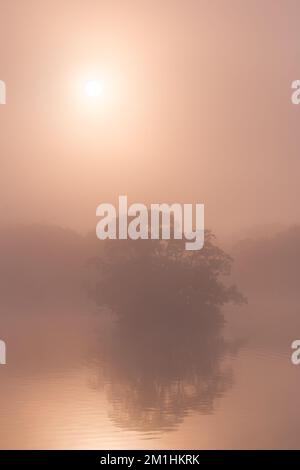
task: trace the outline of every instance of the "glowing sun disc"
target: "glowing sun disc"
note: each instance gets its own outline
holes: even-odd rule
[[[99,97],[102,93],[102,85],[100,81],[98,80],[89,80],[85,85],[85,93],[87,97],[91,98],[95,98]]]

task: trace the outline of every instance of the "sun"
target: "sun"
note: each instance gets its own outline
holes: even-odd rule
[[[97,98],[101,96],[103,92],[103,88],[102,84],[100,80],[92,79],[94,80],[89,80],[85,83],[84,92],[85,90],[85,95],[89,98]]]

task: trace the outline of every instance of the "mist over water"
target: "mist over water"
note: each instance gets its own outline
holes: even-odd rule
[[[290,280],[284,272],[281,260],[287,251],[295,253],[300,245],[300,230],[295,228],[273,236],[268,242],[260,238],[241,243],[232,253],[234,257],[232,281],[221,275],[210,296],[200,291],[193,297],[178,292],[178,286],[189,288],[191,279],[186,268],[185,252],[176,245],[168,250],[184,258],[174,264],[173,255],[158,251],[158,246],[128,241],[94,245],[91,237],[53,227],[31,227],[1,231],[2,260],[1,332],[8,345],[8,367],[1,368],[0,438],[1,448],[191,448],[288,448],[298,446],[297,429],[297,370],[290,362],[290,344],[300,327],[297,292],[292,283],[296,273],[289,264]],[[229,260],[212,239],[204,252],[196,254],[194,278],[204,276],[199,286],[203,285],[208,262],[218,271]],[[264,243],[273,244],[273,254],[269,264],[261,260],[268,281],[263,285],[258,280],[256,271],[251,273],[249,257],[257,264],[261,258],[261,247]],[[277,283],[276,268],[280,267],[286,282],[276,286],[278,295],[288,289],[288,302],[280,302],[269,289]],[[220,303],[216,298],[225,292],[238,304],[223,305],[226,295]],[[241,295],[230,287],[233,279],[249,302],[245,304]],[[10,278],[4,262],[9,259]],[[263,427],[265,431],[263,436],[257,432]],[[290,263],[297,264],[292,255]],[[228,287],[220,289],[220,282]],[[214,267],[218,258],[219,268]],[[38,239],[42,249],[39,253]]]
[[[214,0],[115,1],[101,0],[0,0],[0,80],[5,81],[6,104],[0,106],[0,337],[7,345],[7,365],[0,365],[0,449],[130,448],[177,449],[299,448],[298,368],[291,363],[291,343],[300,336],[299,295],[300,262],[299,147],[299,107],[291,103],[291,83],[299,78],[299,2],[295,0]],[[206,237],[203,250],[187,253],[180,241],[131,240],[102,242],[96,238],[96,209],[101,203],[117,206],[118,195],[127,195],[129,204],[139,202],[149,208],[153,203],[204,204]]]

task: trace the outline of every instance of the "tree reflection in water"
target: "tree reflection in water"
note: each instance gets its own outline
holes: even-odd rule
[[[230,273],[232,259],[215,245],[213,235],[207,232],[205,249],[197,252],[188,252],[184,250],[182,241],[107,241],[101,257],[94,259],[92,263],[96,270],[96,281],[90,289],[91,295],[99,306],[109,308],[115,319],[113,328],[101,340],[96,356],[99,363],[99,385],[103,386],[111,405],[110,415],[115,424],[124,428],[147,432],[153,432],[174,429],[190,412],[212,413],[216,399],[221,397],[232,384],[232,372],[223,359],[234,350],[233,345],[226,342],[223,337],[224,318],[221,307],[228,302],[241,303],[245,300],[234,286],[227,286],[223,278]]]

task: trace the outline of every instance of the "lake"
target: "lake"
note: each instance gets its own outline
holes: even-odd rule
[[[100,313],[91,305],[57,306],[40,311],[29,306],[21,312],[15,307],[1,306],[1,337],[7,342],[7,366],[0,366],[1,399],[0,406],[0,449],[223,449],[300,448],[298,395],[300,368],[291,364],[291,341],[300,336],[300,324],[296,302],[291,303],[287,312],[283,305],[266,300],[251,302],[246,306],[226,310],[225,343],[218,338],[209,346],[203,338],[197,340],[198,332],[185,331],[173,341],[165,337],[155,341],[145,332],[119,330],[108,313]]]

